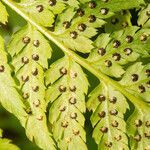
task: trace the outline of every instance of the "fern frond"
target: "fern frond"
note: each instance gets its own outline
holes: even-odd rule
[[[147,4],[147,6],[142,8],[139,12],[138,25],[140,25],[144,27],[145,28],[146,28],[150,27],[150,4]]]
[[[0,2],[0,11],[1,9],[0,21],[1,23],[6,24],[6,23],[8,20],[8,14],[4,5]]]
[[[125,8],[128,7],[127,1],[122,1],[116,2],[118,1],[99,2],[95,1],[91,1],[87,3],[84,3],[86,4],[80,6],[79,9],[72,8],[66,9],[65,13],[61,14],[58,16],[54,25],[54,32],[65,45],[71,49],[79,51],[83,53],[87,53],[90,52],[93,47],[92,42],[89,38],[94,37],[97,33],[97,29],[95,28],[100,28],[101,26],[105,24],[105,23],[104,19],[108,18],[114,15],[114,13],[120,11],[118,10],[122,9],[120,6],[124,7],[123,9],[127,9]],[[143,2],[144,1],[134,1],[132,6],[130,3],[130,7],[134,7],[138,6],[139,4]],[[119,4],[124,3],[124,6]],[[117,5],[120,5],[118,8]]]
[[[91,20],[95,18],[94,16],[90,15],[90,13],[87,13],[81,17],[80,15],[82,15],[79,13],[83,13],[84,14],[86,12],[81,12],[83,11],[79,9],[75,10],[75,8],[68,8],[64,13],[59,15],[56,20],[55,25],[55,29],[53,33],[56,35],[57,35],[58,39],[60,39],[65,45],[73,50],[75,50],[79,51],[83,53],[87,53],[90,52],[93,47],[92,42],[93,44],[92,40],[88,39],[90,38],[97,34],[97,29],[95,28],[101,27],[106,22],[98,18],[91,22],[88,20],[91,19]]]
[[[117,78],[122,77],[120,76],[124,74],[124,65],[136,61],[138,58],[149,57],[150,47],[149,43],[150,41],[150,37],[149,39],[150,34],[150,30],[148,29],[143,29],[139,30],[139,28],[135,26],[136,27],[130,27],[123,30],[120,30],[111,34],[111,35],[105,33],[100,35],[95,42],[95,48],[90,54],[89,58],[87,59],[91,64],[92,65],[106,74]]]
[[[126,134],[126,124],[124,120],[124,115],[128,106],[126,99],[120,92],[116,91],[113,87],[108,84],[101,82],[100,85],[95,88],[90,95],[87,103],[87,107],[88,109],[93,111],[93,113],[91,117],[91,121],[94,128],[93,135],[93,137],[98,145],[99,149],[99,150],[116,149],[128,149],[128,140]]]
[[[13,35],[13,36],[8,46],[8,52],[11,54],[12,58],[12,64],[14,65],[16,77],[18,78],[22,92],[22,95],[24,99],[24,102],[28,108],[26,109],[27,113],[29,113],[27,121],[25,126],[27,135],[31,141],[35,141],[39,147],[40,147],[47,150],[51,149],[55,149],[54,145],[55,145],[48,130],[46,123],[46,118],[45,114],[46,108],[45,96],[44,75],[44,69],[48,67],[48,60],[51,56],[51,48],[48,42],[43,36],[43,35],[30,25],[27,25],[22,29]],[[44,141],[41,141],[41,137],[42,137]]]
[[[131,138],[131,145],[132,149],[146,149],[149,145],[149,141],[148,143],[149,137],[149,123],[150,115],[149,110],[143,110],[140,106],[135,108],[134,113],[129,117],[128,124],[127,128],[124,119],[124,115],[128,106],[126,99],[122,94],[115,90],[110,86],[102,82],[90,95],[87,105],[88,109],[94,111],[91,117],[91,121],[94,127],[93,136],[100,149],[105,149],[109,148],[116,149],[123,148],[127,149],[128,142],[127,138],[124,133],[126,132],[126,127],[128,131]],[[149,64],[143,66],[141,62],[137,62],[126,70],[126,72],[120,82],[123,88],[133,95],[137,98],[143,99],[145,102],[149,102],[150,92],[149,88],[150,86],[150,72],[149,68],[150,68]],[[120,145],[120,143],[114,143],[119,141],[125,145]]]
[[[0,102],[5,109],[12,113],[18,118],[19,118],[22,123],[24,124],[25,118],[27,115],[24,109],[25,109],[25,105],[23,104],[22,99],[18,92],[17,91],[17,87],[14,81],[11,76],[11,71],[12,73],[10,66],[8,65],[7,54],[4,49],[4,41],[2,37],[0,35]]]
[[[46,73],[46,85],[48,88],[46,92],[46,103],[45,101],[41,107],[38,102],[33,104],[34,100],[32,98],[28,98],[27,106],[31,107],[32,113],[29,117],[28,126],[31,137],[30,139],[36,138],[35,140],[40,147],[47,149],[46,145],[48,142],[41,142],[39,137],[44,133],[49,134],[46,126],[46,130],[44,129],[46,125],[45,115],[43,115],[38,118],[39,121],[44,121],[42,125],[38,125],[37,120],[34,114],[44,113],[46,105],[50,102],[49,121],[51,123],[53,135],[58,144],[58,147],[63,150],[70,149],[76,149],[76,145],[82,149],[87,149],[85,142],[84,119],[83,113],[85,112],[85,94],[87,94],[88,86],[88,82],[85,75],[81,69],[80,65],[84,67],[96,76],[100,81],[99,86],[91,93],[90,98],[87,104],[88,108],[93,111],[91,119],[94,129],[93,136],[100,149],[121,149],[119,148],[129,149],[128,139],[126,136],[126,125],[124,115],[129,107],[127,101],[128,100],[141,112],[147,116],[146,121],[148,120],[149,116],[149,72],[149,68],[146,72],[146,76],[143,76],[143,70],[146,67],[142,67],[140,63],[134,63],[142,60],[144,65],[146,66],[150,51],[149,40],[150,29],[141,29],[138,27],[131,27],[109,34],[101,34],[94,43],[92,37],[97,34],[98,24],[102,25],[111,17],[121,10],[140,6],[140,4],[144,4],[144,0],[128,1],[123,0],[119,1],[115,0],[109,1],[96,1],[93,3],[85,0],[76,6],[65,4],[66,7],[57,15],[55,20],[51,22],[54,28],[54,33],[51,32],[32,17],[22,11],[19,5],[7,0],[2,0],[34,26],[49,39],[57,45],[65,53],[65,57],[53,63],[50,68]],[[22,83],[20,78],[23,72],[28,74],[29,70],[25,69],[28,64],[31,71],[30,63],[20,66],[20,63],[17,64],[18,60],[27,54],[31,59],[33,47],[29,40],[24,46],[20,45],[21,37],[19,42],[13,42],[12,47],[17,43],[19,47],[16,49],[13,48],[10,52],[13,58],[13,64],[16,69],[16,74],[21,83],[22,90],[30,88],[27,83]],[[36,63],[32,60],[31,62],[37,66],[40,64],[41,70],[40,78],[36,83],[41,83],[40,87],[42,86],[45,92],[44,79],[44,73],[43,68],[46,63]],[[92,50],[88,59],[84,59],[71,50],[76,50],[84,53],[88,53]],[[149,139],[149,132],[146,127],[145,132],[138,128],[142,137],[146,135]],[[138,65],[142,78],[137,75],[137,69],[134,73],[132,72]],[[92,13],[95,22],[91,24],[90,20],[86,21]],[[136,145],[131,143],[131,147],[141,148],[141,144]],[[81,18],[86,22],[79,26],[80,21]],[[84,38],[83,46],[80,45],[81,37]],[[148,148],[146,140],[142,149]],[[126,86],[126,81],[123,80],[127,77],[127,82],[130,82],[129,86]],[[39,128],[43,129],[39,134],[34,130],[38,130]],[[40,55],[46,60],[49,58],[40,53]],[[34,104],[38,104],[38,108],[34,108]],[[131,142],[135,134],[131,134]],[[135,93],[133,87],[139,90]],[[40,94],[44,101],[44,94]],[[34,98],[39,97],[38,93]],[[130,117],[137,117],[134,114]],[[140,120],[145,120],[141,117],[140,115]],[[12,40],[16,41],[17,37]],[[72,75],[72,67],[74,72]],[[47,136],[44,136],[47,141]],[[129,73],[131,69],[132,74]],[[64,22],[66,18],[67,22]],[[34,128],[34,122],[36,125]]]
[[[95,43],[99,49],[94,49],[89,58],[88,59],[90,62],[102,71],[107,74],[116,77],[121,77],[122,73],[124,75],[121,81],[119,82],[122,86],[127,91],[136,97],[144,100],[145,101],[149,102],[149,70],[150,66],[148,65],[144,66],[139,62],[130,67],[126,70],[121,71],[122,67],[123,66],[140,58],[145,57],[149,57],[149,29],[142,29],[140,30],[136,27],[131,27],[124,30],[116,32],[111,35],[107,34],[101,34],[98,38]],[[121,103],[116,103],[114,106],[117,107],[117,104],[120,108],[117,109],[120,111],[116,111],[111,103],[111,98],[114,99],[113,95],[111,96],[112,93],[117,95],[116,91],[112,91],[112,87],[110,88],[107,84],[102,82],[95,90],[91,93],[90,98],[87,104],[89,110],[92,110],[93,112],[91,119],[94,129],[93,136],[100,149],[106,149],[111,147],[113,149],[119,149],[119,147],[123,147],[127,150],[128,141],[126,136],[120,136],[120,131],[125,134],[126,130],[126,124],[124,120],[123,114],[126,112],[127,106],[126,98],[123,96],[120,100]],[[122,113],[122,116],[119,116],[120,119],[116,121],[110,114],[111,113],[110,109],[117,113],[117,112]],[[122,138],[124,145],[116,144],[115,141],[117,141],[115,137],[116,133],[118,136],[120,142]],[[149,132],[147,128],[146,135],[147,135],[145,143],[147,143],[143,147],[144,148],[148,146],[148,142],[146,142],[149,137]],[[115,129],[112,128],[114,122],[117,127],[121,124],[121,128],[118,129],[118,133]],[[124,50],[128,47],[131,53],[127,54]],[[117,47],[113,47],[114,43],[114,39],[118,43]],[[109,66],[106,65],[106,60],[111,62],[111,65]],[[147,120],[149,120],[150,116],[147,111]],[[135,147],[140,149],[142,148],[139,144],[139,146]],[[128,123],[133,126],[131,121]],[[118,101],[119,98],[114,98]],[[115,58],[114,54],[117,54]],[[100,102],[97,100],[102,100]],[[144,135],[144,130],[142,136]],[[118,65],[116,68],[116,64]],[[135,117],[133,114],[133,118]],[[136,132],[133,133],[136,134]],[[109,137],[109,139],[106,138]]]
[[[121,81],[120,82],[120,83],[126,90],[131,92],[131,93],[137,97],[141,98],[142,99],[146,102],[150,102],[149,95],[150,97],[150,64],[142,65],[142,63],[140,62],[138,62],[128,68]]]
[[[55,1],[56,0],[45,1],[37,0],[39,1],[30,0],[32,1],[26,0],[24,0],[19,3],[17,3],[22,10],[27,13],[29,17],[31,17],[39,24],[46,27],[52,27],[52,30],[55,35],[57,35],[57,38],[63,42],[67,47],[73,50],[76,50],[83,53],[89,53],[93,47],[92,43],[94,42],[88,38],[90,38],[97,34],[97,28],[101,27],[105,22],[104,20],[112,16],[117,12],[123,9],[134,8],[132,7],[137,7],[141,4],[145,4],[143,0],[135,0],[130,3],[126,0],[116,1],[117,0],[105,1],[101,1],[99,2],[86,0],[80,3],[76,0],[72,0],[66,1],[61,0]]]
[[[129,132],[127,132],[130,138],[130,144],[131,150],[139,150],[143,149],[148,150],[150,147],[149,143],[150,135],[150,128],[149,130],[150,124],[150,113],[146,110],[142,110],[139,108],[135,108],[134,112],[133,113],[129,118],[127,124],[128,122],[127,131]]]
[[[66,149],[75,150],[77,145],[81,150],[85,150],[87,149],[85,144],[86,140],[86,137],[84,129],[83,130],[84,124],[85,119],[83,115],[83,114],[86,110],[85,103],[85,94],[87,94],[88,87],[88,83],[87,79],[82,70],[80,66],[76,63],[68,56],[67,55],[62,58],[51,65],[50,69],[46,72],[46,84],[49,85],[46,95],[47,102],[51,102],[52,103],[49,114],[49,120],[53,127],[53,135],[58,144],[59,149],[68,150]]]
[[[56,3],[54,7],[52,7],[49,1],[45,0],[44,1],[42,0],[36,0],[38,1],[30,0],[21,0],[20,3],[18,3],[21,9],[25,12],[31,17],[38,23],[43,26],[48,27],[52,26],[52,25],[54,22],[55,15],[60,13],[65,9],[65,5],[64,3],[60,1],[61,2]]]
[[[40,115],[38,119],[35,115],[33,115],[29,116],[25,127],[26,131],[26,133],[29,139],[37,144],[41,149],[48,150],[55,150],[57,149],[55,145],[54,141],[51,134],[48,129],[47,124],[47,120],[44,112],[40,112]]]
[[[149,130],[150,124],[150,115],[149,110],[144,110],[140,108],[140,105],[138,108],[136,107],[133,113],[128,120],[128,126],[127,128],[130,138],[131,149],[138,149],[136,150],[144,149],[148,149],[149,147],[150,129]],[[149,102],[150,102],[149,98],[150,96],[150,68],[150,64],[145,65],[141,65],[143,64],[139,62],[137,63],[136,63],[128,69],[127,69],[126,73],[123,78],[120,82],[126,89],[131,91],[132,94],[143,99],[144,101]]]
[[[145,101],[146,102],[150,102],[149,98],[150,96],[150,64],[142,65],[142,63],[140,62],[138,62],[128,68],[121,81],[120,82],[123,86],[125,88],[138,98],[139,98]],[[127,129],[130,137],[130,141],[131,149],[138,149],[136,150],[145,149],[149,149],[149,145],[150,131],[149,126],[150,128],[150,114],[149,110],[145,109],[144,110],[139,106],[140,107],[136,107],[134,111],[131,115],[128,120],[128,124]]]
[[[112,33],[112,32],[120,30],[124,28],[132,26],[131,19],[131,15],[130,11],[126,10],[122,11],[117,13],[113,16],[107,19],[106,20],[107,23],[105,25],[105,32],[108,33]]]

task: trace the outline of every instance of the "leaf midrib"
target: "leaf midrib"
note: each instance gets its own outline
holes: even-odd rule
[[[99,70],[95,68],[88,62],[84,59],[71,50],[69,49],[59,41],[58,41],[56,36],[51,32],[49,31],[45,28],[39,25],[33,20],[23,12],[21,11],[15,2],[12,2],[12,0],[2,0],[2,1],[17,13],[24,18],[24,19],[35,27],[44,35],[51,41],[55,43],[63,52],[68,54],[71,58],[83,67],[85,68],[99,79],[108,84],[112,85],[115,89],[119,91],[124,95],[137,107],[143,110],[144,111],[148,111],[150,107],[148,107],[150,106],[141,99],[136,97],[130,93],[125,90],[122,85],[121,85],[106,75],[104,74]]]

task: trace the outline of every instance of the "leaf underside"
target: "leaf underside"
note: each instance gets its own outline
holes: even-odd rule
[[[26,25],[20,28],[17,32],[12,34],[8,43],[4,39],[0,31],[0,102],[4,108],[15,115],[20,121],[25,130],[29,139],[37,144],[41,149],[48,150],[53,150],[57,149],[64,150],[88,150],[87,142],[86,127],[87,127],[85,113],[87,112],[86,108],[91,112],[92,136],[98,146],[98,150],[118,150],[122,149],[127,150],[150,150],[150,144],[150,65],[149,63],[150,55],[149,1],[139,0],[104,0],[99,1],[83,0],[35,0],[21,0],[17,2],[6,0],[1,1],[9,6],[23,17],[27,21]],[[9,25],[8,18],[8,14],[4,5],[0,1],[0,17],[1,27]],[[17,150],[18,148],[7,139],[0,138],[0,149],[4,150],[7,149]],[[96,87],[92,89],[91,87],[93,83],[89,82],[88,79],[95,81],[83,71],[82,66],[99,79]],[[137,26],[132,25],[132,8],[139,10],[138,15]],[[64,56],[53,62],[52,52],[58,55],[60,48],[64,53]],[[88,56],[85,60],[84,54]],[[55,46],[50,42],[54,42]]]

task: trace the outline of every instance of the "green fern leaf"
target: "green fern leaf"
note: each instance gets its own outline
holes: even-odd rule
[[[13,64],[15,68],[15,72],[20,84],[21,90],[22,88],[22,93],[24,100],[24,102],[28,108],[27,110],[26,110],[29,114],[25,128],[26,128],[27,135],[31,141],[35,141],[39,147],[40,147],[47,150],[51,149],[55,149],[54,145],[55,145],[47,128],[46,121],[45,110],[46,112],[45,92],[44,79],[44,69],[48,67],[48,63],[47,61],[51,56],[51,48],[48,42],[43,36],[43,35],[30,25],[26,26],[21,30],[14,34],[9,44],[8,49],[8,50],[12,57],[12,64]],[[41,136],[43,137],[44,141],[45,142],[41,141]]]
[[[127,27],[132,26],[131,19],[131,13],[128,11],[124,11],[126,10],[122,11],[118,13],[116,13],[113,17],[109,18],[106,20],[107,24],[105,26],[105,32],[107,33],[111,33],[111,32],[120,30]]]
[[[132,150],[139,149],[137,150],[144,149],[149,149],[149,142],[150,132],[149,128],[150,124],[149,120],[150,118],[150,114],[148,109],[143,109],[140,105],[136,107],[132,115],[129,117],[127,127],[124,119],[124,115],[128,106],[126,99],[122,94],[114,89],[109,85],[103,82],[101,82],[99,86],[94,90],[93,90],[87,103],[87,109],[94,111],[91,117],[91,121],[94,128],[93,135],[96,142],[99,146],[99,149],[117,149],[121,148],[128,149],[128,140],[125,134],[123,134],[127,132],[130,138],[130,145]],[[150,93],[149,86],[150,88],[149,72],[149,68],[150,68],[149,64],[143,66],[141,62],[137,62],[126,70],[126,72],[120,82],[121,86],[138,99],[144,100],[145,102],[149,102]],[[130,100],[133,98],[129,99]]]
[[[0,11],[1,9],[0,21],[1,23],[6,24],[6,23],[8,19],[8,14],[4,5],[0,2]]]
[[[150,102],[149,95],[150,97],[150,91],[149,87],[150,89],[149,83],[150,85],[149,79],[150,81],[149,76],[149,72],[150,64],[148,64],[144,66],[143,66],[141,62],[138,62],[128,68],[121,81],[120,82],[121,86],[122,84],[125,89],[126,87],[126,90],[131,92],[134,96],[135,94],[137,98],[138,97],[142,99],[144,99],[144,101],[149,102]],[[138,67],[138,71],[137,69]]]
[[[55,1],[44,1],[44,2],[40,0],[36,1],[32,0],[31,1],[27,0],[22,0],[19,4],[18,2],[19,7],[31,17],[32,15],[33,20],[37,22],[39,24],[46,27],[51,27],[52,30],[59,40],[60,40],[69,48],[73,50],[76,50],[83,53],[89,53],[93,47],[92,43],[94,42],[88,38],[90,38],[97,34],[97,28],[101,27],[105,22],[106,21],[102,20],[110,17],[114,15],[114,14],[122,9],[126,9],[130,8],[137,7],[141,4],[145,4],[143,0],[134,0],[132,4],[128,2],[130,1],[125,0],[117,1],[116,0],[104,2],[102,1],[99,2],[95,1],[95,2],[87,0],[81,2],[82,4],[83,5],[78,5],[80,4],[77,0],[61,1],[63,0]],[[53,19],[56,18],[55,20]]]
[[[76,63],[68,56],[67,55],[53,64],[52,64],[50,69],[46,72],[46,83],[47,85],[51,84],[48,89],[47,92],[46,96],[47,102],[51,101],[52,105],[49,114],[49,120],[50,122],[53,126],[53,135],[55,139],[58,143],[58,147],[61,149],[65,150],[67,149],[71,150],[75,150],[75,144],[79,146],[81,150],[85,150],[87,149],[85,144],[86,140],[86,137],[85,132],[83,128],[85,119],[82,113],[84,113],[86,109],[85,106],[85,100],[84,95],[87,94],[88,86],[88,82],[80,66]]]
[[[76,10],[73,8],[68,8],[63,14],[59,15],[58,19],[56,20],[54,34],[58,35],[57,36],[65,45],[73,50],[75,50],[79,51],[83,53],[88,53],[93,47],[92,43],[94,43],[88,38],[90,38],[97,34],[97,30],[94,28],[100,27],[106,22],[98,18],[96,20],[94,23],[89,23],[88,18],[90,14],[88,14],[82,17],[78,16],[76,16]],[[69,13],[69,17],[68,15]]]
[[[54,7],[51,6],[48,1],[44,0],[45,1],[37,0],[39,1],[29,0],[23,0],[19,3],[18,3],[22,10],[25,12],[31,17],[38,23],[43,26],[48,27],[52,26],[52,25],[54,21],[55,15],[62,12],[65,7],[65,6],[62,2],[58,2]]]
[[[126,130],[126,124],[124,120],[124,115],[128,106],[126,99],[122,94],[109,85],[102,82],[100,85],[93,90],[87,103],[87,107],[88,109],[93,111],[93,113],[91,117],[91,121],[94,128],[93,135],[93,137],[98,145],[99,149],[99,150],[114,149],[128,149],[128,140],[126,134],[125,136]]]
[[[49,9],[48,2],[38,1],[32,1],[23,0],[17,4],[8,0],[2,0],[30,23],[38,29],[31,26],[24,28],[13,36],[12,40],[9,45],[8,50],[12,57],[12,63],[15,68],[15,75],[18,79],[20,84],[19,88],[22,90],[26,107],[31,110],[26,123],[27,134],[30,139],[35,141],[42,149],[55,149],[55,145],[47,128],[45,112],[47,106],[50,102],[49,117],[49,125],[59,149],[64,150],[74,150],[79,147],[82,150],[86,150],[86,134],[84,128],[85,119],[83,115],[86,111],[85,100],[85,96],[88,90],[88,81],[80,66],[82,66],[95,75],[99,79],[100,83],[90,95],[87,104],[87,108],[92,111],[91,121],[94,129],[93,136],[97,144],[99,150],[116,149],[140,149],[145,150],[149,149],[149,99],[149,74],[150,72],[148,62],[150,50],[149,41],[150,30],[146,28],[142,29],[136,26],[131,27],[111,33],[100,33],[102,30],[98,28],[104,25],[117,14],[124,9],[128,9],[136,7],[142,7],[139,5],[144,4],[144,0],[133,0],[132,2],[127,0],[95,1],[84,0],[54,1],[49,1],[55,7],[57,3],[63,4],[62,9],[57,8],[55,11]],[[50,48],[42,34],[57,45],[65,54],[65,56],[52,64],[49,70],[47,61],[51,54]],[[126,115],[127,109],[131,110],[130,105],[134,105],[134,113],[130,116],[128,124],[126,127]],[[83,58],[81,53],[77,54],[71,50],[75,50],[84,53],[91,53],[87,60]],[[42,22],[40,18],[46,15],[50,15],[51,19],[49,23]],[[39,42],[34,42],[34,37],[41,37],[37,40],[42,42],[44,46],[40,47]],[[135,123],[140,123],[140,127],[132,129]],[[38,12],[36,16],[32,13],[32,9],[35,13],[35,7]],[[130,18],[128,13],[126,20],[130,24]],[[135,141],[139,133],[140,141]],[[38,75],[31,72],[33,68],[36,74],[38,69]],[[45,10],[49,10],[42,16],[40,16]],[[44,76],[46,79],[46,88],[44,84]],[[99,35],[94,43],[94,39],[97,34]],[[25,5],[31,4],[31,8]],[[50,28],[53,32],[49,32]],[[48,69],[45,74],[43,72]],[[35,88],[31,86],[35,84]],[[41,139],[43,136],[44,142]],[[24,76],[28,73],[30,75]]]
[[[138,108],[138,109],[136,108],[133,113],[128,120],[128,127],[127,125],[128,134],[130,138],[130,145],[132,150],[136,149],[137,150],[145,149],[149,149],[149,144],[150,132],[150,128],[149,130],[150,123],[149,118],[150,120],[150,116],[149,112],[145,111],[142,110]]]
[[[149,20],[150,16],[150,4],[146,5],[148,6],[142,8],[139,13],[138,24],[143,26],[144,28],[149,27],[150,27],[150,18]]]
[[[128,132],[130,136],[131,140],[130,145],[131,143],[131,149],[138,149],[136,150],[143,149],[148,149],[149,145],[150,130],[149,129],[150,124],[149,120],[150,118],[150,114],[148,110],[143,110],[139,107],[140,108],[136,108],[133,113],[128,120]],[[148,71],[150,67],[150,64],[144,65],[143,67],[142,63],[139,62],[135,64],[128,69],[127,69],[126,73],[123,78],[120,82],[123,86],[125,86],[127,90],[129,90],[137,97],[141,98],[145,101],[149,102],[150,93],[149,86],[150,88],[150,83]],[[137,69],[138,67],[138,71]]]
[[[120,30],[111,34],[112,35],[106,34],[101,34],[97,39],[95,42],[95,47],[87,60],[95,67],[100,70],[104,73],[108,75],[113,76],[119,78],[125,72],[123,66],[131,62],[135,62],[138,58],[143,57],[149,57],[150,46],[149,44],[150,38],[149,40],[150,30],[148,29],[143,29],[139,30],[139,28],[135,26],[136,27],[130,27],[123,30]]]
[[[8,64],[7,57],[7,55],[4,49],[4,41],[0,35],[0,101],[3,107],[20,119],[20,120],[24,125],[25,118],[27,115],[24,109],[25,109],[25,107],[23,103],[22,104],[22,99],[18,92],[17,92],[16,88],[17,88],[15,83],[11,76],[11,72],[12,72]]]
[[[79,51],[83,53],[87,53],[90,52],[93,47],[92,42],[89,38],[90,38],[97,34],[97,32],[96,28],[98,28],[105,24],[105,22],[103,19],[109,18],[115,14],[113,13],[118,11],[124,7],[123,9],[126,9],[126,7],[136,7],[137,6],[141,3],[143,3],[143,1],[134,1],[132,6],[130,3],[130,6],[128,5],[127,1],[118,1],[120,2],[115,1],[101,2],[95,2],[91,1],[93,2],[86,3],[78,9],[74,8],[70,8],[65,11],[64,13],[59,15],[56,20],[54,27],[54,32],[65,45],[73,50],[75,50]],[[89,5],[93,5],[94,10],[90,8],[93,7]],[[124,6],[119,4],[124,3]]]
[[[118,102],[119,98],[116,98],[117,94],[115,90],[111,86],[111,88],[103,82],[90,94],[90,98],[87,104],[88,109],[94,111],[91,117],[91,121],[94,128],[93,135],[96,142],[99,146],[99,149],[106,149],[111,147],[113,149],[119,149],[119,147],[123,147],[127,149],[128,142],[127,137],[121,135],[120,132],[121,130],[124,134],[126,131],[126,126],[123,115],[128,107],[125,96],[120,97],[120,103]],[[146,102],[149,102],[150,91],[149,90],[149,68],[150,68],[149,64],[143,66],[141,62],[138,62],[126,69],[123,77],[119,83],[121,84],[121,88],[123,88],[134,96],[138,99],[142,99]],[[135,119],[143,120],[143,127],[149,120],[150,116],[148,110],[139,109],[139,115],[135,113],[130,117],[129,122],[129,136],[131,132],[131,146],[135,149],[143,149],[148,147],[149,130],[145,127],[147,129],[140,129],[135,127]],[[133,51],[135,49],[137,54],[139,55],[134,61],[139,57],[149,57],[149,50],[147,41],[148,39],[148,29],[142,29],[138,31],[136,27],[127,29],[122,34],[120,30],[117,34],[114,32],[112,37],[121,37],[125,42],[121,42],[121,49],[124,50],[127,44],[126,39],[127,35],[134,35],[134,38],[131,43],[135,45],[130,45]],[[100,44],[100,46],[104,46],[109,43],[112,47],[111,39],[108,34],[102,34],[96,42],[96,44]],[[120,142],[122,139],[126,140],[122,142],[126,145],[115,144],[115,139],[116,132]],[[113,123],[118,127],[121,123],[121,127],[118,132],[113,129],[110,129],[110,127],[113,128]],[[110,114],[114,114],[116,112],[119,120],[114,119]],[[95,51],[92,55],[93,59],[94,58],[98,57]],[[137,137],[140,137],[139,144],[135,143]],[[111,104],[113,99],[119,103]],[[122,111],[122,116],[118,116],[118,112],[121,113]],[[145,38],[145,33],[147,33],[146,37],[143,41],[143,35]],[[124,65],[128,63],[126,62],[124,63],[119,65]],[[138,129],[139,129],[140,134],[137,134]],[[111,54],[111,58],[114,52],[114,50]],[[145,118],[141,118],[144,116],[141,116],[145,114]],[[141,138],[146,138],[144,139],[140,142]],[[132,62],[125,58],[126,61]],[[113,70],[119,70],[118,68],[116,69],[113,68]],[[117,109],[113,107],[119,106]],[[114,113],[111,113],[111,110],[113,110]],[[91,58],[90,60],[92,63],[93,61]],[[111,50],[109,46],[105,49],[109,48]],[[115,94],[114,98],[112,94]],[[118,109],[120,111],[114,111]],[[132,128],[135,128],[133,131]],[[117,145],[118,147],[114,147]],[[101,41],[101,43],[98,42]],[[96,59],[99,60],[99,58]]]
[[[55,144],[51,136],[52,136],[48,129],[46,124],[47,124],[46,118],[44,112],[43,114],[40,112],[41,117],[39,118],[34,117],[36,116],[29,116],[28,121],[27,119],[27,123],[25,127],[26,127],[26,133],[28,137],[31,141],[33,141],[41,148],[45,150],[56,150]]]
[[[38,23],[43,26],[47,27],[51,27],[54,22],[55,16],[61,13],[68,5],[74,7],[78,7],[79,3],[77,0],[73,0],[65,1],[61,0],[57,1],[37,0],[38,1],[30,0],[21,0],[20,3],[18,3],[22,10],[28,14],[31,17]]]
[[[150,131],[149,127],[150,125],[150,115],[149,110],[141,109],[140,106],[138,107],[136,107],[133,113],[129,118],[128,120],[128,124],[127,129],[130,137],[130,141],[131,149],[138,149],[136,150],[145,149],[149,149],[149,145]],[[120,82],[125,88],[138,98],[142,99],[145,101],[149,102],[150,92],[150,85],[149,72],[150,64],[144,65],[141,64],[143,63],[138,62],[128,68],[125,74]]]
[[[31,60],[31,63],[35,62],[35,64],[36,66],[38,61],[40,67],[41,65],[43,68],[47,68],[48,66],[48,64],[47,59],[51,57],[51,51],[52,51],[48,41],[43,37],[43,35],[30,25],[29,25],[27,26],[26,26],[21,30],[16,33],[12,38],[8,46],[8,50],[12,57],[14,57],[13,63],[15,66],[17,72],[24,64],[23,63],[19,63],[18,64],[18,60],[21,62],[22,58],[25,56],[29,59],[34,60],[34,56],[38,55],[37,58],[40,54],[40,57],[36,59],[39,59],[34,61],[32,62]],[[30,51],[27,49],[31,49]],[[15,48],[14,46],[15,44]],[[44,48],[44,52],[43,50]]]

